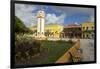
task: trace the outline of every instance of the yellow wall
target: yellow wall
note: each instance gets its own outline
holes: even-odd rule
[[[82,31],[89,30],[95,30],[91,27],[94,27],[94,23],[92,22],[85,22],[81,24],[82,30]],[[88,26],[88,30],[87,28]]]
[[[85,31],[90,30],[94,30],[93,26],[94,28],[94,23],[92,22],[85,22],[81,24],[82,31],[83,33],[82,32],[82,37],[85,38],[90,38],[92,34],[93,33],[83,32]],[[88,30],[87,28],[88,26]]]
[[[63,26],[55,24],[50,24],[52,25],[45,25],[45,29],[44,27],[46,33],[47,29],[48,30],[51,32],[53,32],[53,36],[51,37],[60,37],[60,32],[64,31],[63,30]],[[37,30],[37,27],[35,26],[31,27],[30,29],[34,31],[35,30]]]
[[[60,37],[60,32],[64,31],[63,30],[63,26],[55,24],[56,25],[45,25],[45,32],[48,30],[52,32],[53,32],[53,37]]]

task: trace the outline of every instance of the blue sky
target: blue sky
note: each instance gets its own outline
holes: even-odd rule
[[[66,7],[56,6],[52,6],[48,5],[50,6],[44,5],[33,5],[19,4],[15,4],[15,15],[21,19],[25,24],[25,25],[29,27],[33,25],[36,25],[36,17],[37,11],[41,10],[41,9],[45,11],[46,17],[46,24],[57,24],[66,25],[70,23],[74,23],[81,24],[83,22],[94,22],[94,10],[93,8],[89,8],[75,7]]]

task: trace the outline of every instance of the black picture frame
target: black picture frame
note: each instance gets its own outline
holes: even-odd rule
[[[28,1],[21,1],[11,0],[11,5],[10,3],[11,7],[11,13],[10,11],[11,17],[9,18],[11,18],[10,22],[11,21],[10,27],[11,25],[10,30],[11,30],[10,33],[11,31],[10,35],[11,39],[10,37],[11,42],[10,40],[11,48],[10,54],[11,56],[11,60],[10,58],[11,62],[10,61],[11,65],[10,67],[13,68],[21,68],[34,67],[39,67],[50,66],[54,66],[67,65],[72,65],[83,64],[87,64],[96,63],[96,53],[97,55],[96,50],[96,6],[94,5],[88,5],[74,4],[68,4],[60,3],[56,3],[42,2]],[[95,16],[94,14],[95,21],[94,19],[95,27],[95,32],[94,30],[95,35],[94,42],[95,45],[94,48],[95,46],[94,50],[95,54],[94,52],[95,58],[94,56],[95,61],[84,62],[70,63],[62,63],[52,64],[38,65],[22,65],[24,66],[20,65],[22,66],[18,65],[20,66],[15,66],[14,57],[14,49],[15,43],[14,45],[15,40],[14,42],[15,38],[13,37],[15,37],[14,32],[15,28],[14,30],[15,24],[14,26],[15,21],[15,17],[14,19],[15,13],[15,3],[20,4],[33,4],[33,3],[37,5],[47,5],[60,6],[64,6],[77,7],[83,7],[90,8],[94,8],[95,13],[94,11]]]

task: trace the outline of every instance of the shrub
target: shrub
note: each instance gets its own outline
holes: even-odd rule
[[[28,57],[30,57],[30,58],[35,55],[35,54],[40,53],[40,49],[41,43],[39,41],[35,40],[31,39],[33,38],[28,38],[21,36],[17,35],[15,42],[15,59],[17,63],[19,60],[22,64],[22,60],[23,61],[27,62]]]
[[[69,41],[67,42],[72,44],[74,42],[71,40],[67,40]]]
[[[64,40],[57,40],[58,43],[63,43],[67,41]]]

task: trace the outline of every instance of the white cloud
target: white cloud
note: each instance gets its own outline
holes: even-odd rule
[[[61,16],[56,16],[56,14],[47,14],[46,17],[46,24],[56,24],[54,23],[60,24],[64,23],[64,18],[67,16],[64,14],[59,15]]]
[[[59,16],[54,13],[47,13],[46,16],[46,24],[52,24],[50,23],[54,24],[56,23],[59,24],[63,24],[64,22],[65,17],[66,19],[66,15],[69,16],[73,15],[73,14],[77,13],[88,14],[86,15],[90,14],[89,15],[94,15],[94,10],[90,8],[80,8],[76,7],[78,8],[72,7],[54,7],[54,10],[52,7],[53,11],[56,11],[57,13],[60,12],[58,13],[62,15],[59,15]],[[15,15],[21,19],[24,23],[25,25],[29,27],[36,24],[36,13],[32,13],[32,11],[33,11],[37,9],[38,9],[36,5],[32,5],[20,4],[15,4]],[[92,21],[94,21],[94,20],[93,16],[89,19]],[[47,5],[47,10],[49,8]]]
[[[15,15],[21,19],[24,23],[25,25],[29,27],[36,24],[36,13],[33,13],[31,12],[37,9],[37,7],[33,5],[19,4],[15,4]],[[54,23],[60,24],[64,23],[64,19],[66,15],[64,14],[59,15],[61,16],[57,16],[57,15],[53,13],[54,14],[48,14],[50,13],[46,14],[46,24],[50,24],[51,23],[56,24]]]
[[[33,5],[29,5],[21,4],[15,4],[15,15],[21,19],[24,23],[26,26],[31,26],[33,24],[31,23],[36,23],[36,21],[35,14],[32,14],[32,11],[36,9]]]

